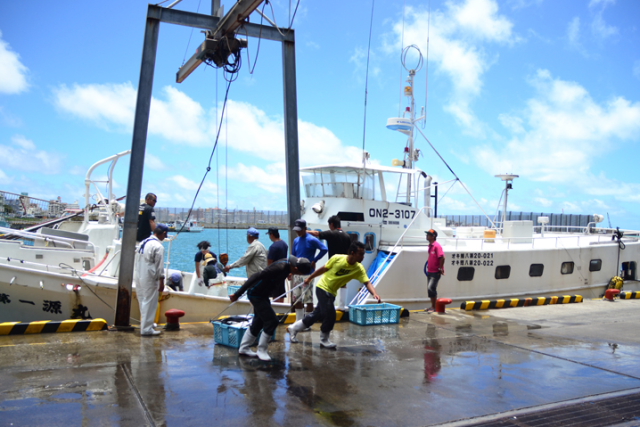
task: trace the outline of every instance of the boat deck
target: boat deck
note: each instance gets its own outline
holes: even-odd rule
[[[337,350],[320,349],[317,324],[311,332],[299,333],[300,343],[291,345],[283,325],[277,329],[277,340],[269,346],[272,363],[238,357],[236,349],[214,344],[211,323],[183,324],[180,331],[164,332],[160,337],[141,337],[138,332],[95,332],[0,336],[2,394],[0,398],[3,425],[100,425],[235,426],[242,425],[283,426],[570,425],[638,425],[640,417],[640,343],[636,322],[640,300],[603,301],[589,300],[579,304],[527,307],[469,313],[453,308],[443,315],[414,312],[397,325],[361,326],[346,322],[338,323],[331,338],[338,344]]]

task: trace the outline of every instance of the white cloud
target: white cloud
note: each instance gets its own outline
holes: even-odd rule
[[[554,202],[553,201],[546,198],[538,197],[533,199],[536,203],[537,204],[542,206],[543,207],[548,207],[552,206]]]
[[[228,116],[228,139],[233,142],[233,148],[269,161],[280,161],[284,160],[285,145],[282,116],[270,117],[263,111],[248,103],[233,101],[228,101],[227,112]],[[335,162],[335,152],[341,152],[341,162],[361,161],[361,149],[351,146],[346,146],[328,129],[299,119],[298,123],[299,143],[299,158],[302,166]]]
[[[12,51],[10,45],[2,39],[2,33],[0,30],[0,93],[9,94],[18,94],[27,90],[29,86],[27,79],[28,69],[20,60],[20,57],[17,53]]]
[[[136,91],[130,83],[118,84],[61,86],[54,91],[56,105],[63,111],[87,120],[102,128],[115,131],[131,132],[134,116]],[[217,125],[214,108],[207,111],[197,102],[184,93],[172,87],[165,87],[162,92],[165,96],[163,100],[152,99],[149,133],[161,136],[174,143],[195,146],[211,146],[215,140]],[[279,116],[270,117],[262,110],[248,103],[229,100],[226,107],[228,140],[233,142],[232,148],[269,161],[283,161],[285,148],[283,118]],[[341,152],[343,161],[359,161],[361,157],[361,150],[355,147],[344,146],[336,136],[326,128],[317,126],[299,119],[299,143],[301,164],[314,164],[335,161],[335,152]],[[155,157],[146,157],[151,167],[162,167]]]
[[[12,180],[1,168],[0,170],[0,184],[3,185],[11,184]]]
[[[0,106],[0,123],[1,123],[9,127],[19,127],[23,124],[22,120],[18,117],[12,114],[8,111],[2,106]]]
[[[460,4],[446,3],[448,10],[431,12],[431,18],[428,11],[407,7],[406,12],[407,19],[394,25],[393,30],[396,36],[393,44],[386,45],[386,49],[389,53],[398,51],[400,41],[403,37],[405,46],[414,44],[426,51],[428,36],[430,62],[436,64],[436,69],[449,77],[453,86],[453,94],[445,108],[470,132],[482,135],[484,127],[473,113],[470,104],[482,91],[482,76],[489,67],[492,60],[485,52],[483,43],[513,44],[519,40],[512,32],[513,25],[507,18],[499,14],[497,2],[490,0],[467,0]]]
[[[144,165],[150,169],[158,171],[161,171],[168,170],[168,167],[164,164],[160,158],[146,151],[145,156],[145,161]]]
[[[135,114],[136,98],[136,90],[130,82],[119,84],[95,84],[81,85],[75,84],[70,87],[62,85],[54,90],[55,105],[62,111],[86,120],[101,128],[112,131],[128,133],[132,132]],[[167,86],[162,91],[165,99],[152,98],[149,122],[149,133],[161,136],[171,141],[198,146],[207,146],[211,141],[211,127],[213,123],[200,104],[173,87]]]
[[[567,28],[567,36],[570,46],[576,49],[581,52],[584,52],[584,49],[581,43],[580,36],[580,32],[581,22],[579,17],[574,17],[570,22]]]
[[[163,206],[191,206],[193,199],[196,195],[200,183],[187,178],[182,175],[173,175],[164,180],[163,182],[154,184],[154,188],[163,189],[155,191],[158,197],[159,203]],[[198,194],[198,198],[194,207],[205,206],[215,206],[217,197],[224,197],[224,195],[218,195],[218,187],[211,181],[205,180]]]
[[[0,145],[0,150],[3,154],[3,165],[12,169],[17,170],[49,175],[59,173],[62,169],[62,164],[63,156],[57,153],[38,150],[36,146],[32,141],[21,135],[16,135],[12,137],[12,145]]]
[[[524,132],[514,134],[504,147],[495,148],[488,145],[474,149],[476,161],[491,173],[509,170],[535,181],[555,182],[577,186],[588,192],[598,187],[597,182],[603,182],[605,177],[595,177],[591,171],[591,166],[616,144],[637,140],[640,133],[640,102],[633,103],[621,97],[616,97],[602,103],[596,102],[584,88],[577,83],[553,78],[547,70],[539,70],[531,82],[539,94],[528,101],[526,109],[518,116],[506,116],[502,122],[522,122]]]
[[[513,24],[503,16],[498,15],[498,5],[495,1],[489,0],[468,0],[460,5],[452,3],[448,4],[450,11],[458,25],[467,32],[481,39],[496,41],[509,42],[511,38]]]
[[[601,39],[604,39],[612,36],[618,34],[618,28],[607,24],[604,20],[603,15],[606,8],[615,4],[615,0],[591,0],[588,8],[594,12],[594,17],[591,26],[592,33],[597,37]]]
[[[534,5],[538,5],[542,4],[543,0],[507,0],[507,4],[509,4],[513,10],[523,9]]]
[[[271,193],[282,193],[286,191],[286,175],[284,163],[275,163],[267,165],[264,169],[256,166],[246,165],[242,163],[238,163],[236,167],[229,168],[228,173],[236,179],[256,186]]]
[[[133,125],[133,120],[135,109],[136,91],[130,82],[120,84],[97,84],[81,85],[75,84],[70,88],[63,84],[53,90],[54,96],[54,102],[57,108],[64,112],[70,113],[74,116],[84,119],[103,129],[122,132],[131,132]]]

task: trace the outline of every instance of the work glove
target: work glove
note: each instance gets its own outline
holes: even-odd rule
[[[204,280],[202,278],[198,278],[198,284],[199,286],[203,286],[204,284]]]

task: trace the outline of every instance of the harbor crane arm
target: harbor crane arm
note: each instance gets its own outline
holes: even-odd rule
[[[177,83],[181,83],[202,63],[208,60],[212,61],[216,66],[221,67],[227,65],[229,56],[233,53],[238,53],[241,48],[247,47],[247,40],[237,40],[234,35],[237,29],[243,24],[245,20],[260,4],[264,0],[239,0],[223,18],[219,22],[216,28],[207,32],[206,40],[197,48],[195,53],[178,71],[176,77]]]

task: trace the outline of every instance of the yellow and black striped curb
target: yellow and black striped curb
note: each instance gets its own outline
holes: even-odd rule
[[[107,330],[107,322],[103,319],[89,319],[87,320],[74,319],[62,321],[37,321],[25,323],[15,322],[10,322],[0,323],[0,335],[13,335],[62,332],[72,332],[95,331]]]
[[[558,296],[533,298],[515,299],[483,300],[481,301],[466,301],[461,304],[460,308],[466,311],[518,307],[561,304],[576,303],[580,303],[583,301],[583,297],[579,295],[566,295],[559,297]]]
[[[619,294],[619,298],[622,299],[640,299],[640,292],[636,291],[633,291],[629,292],[622,292]]]

